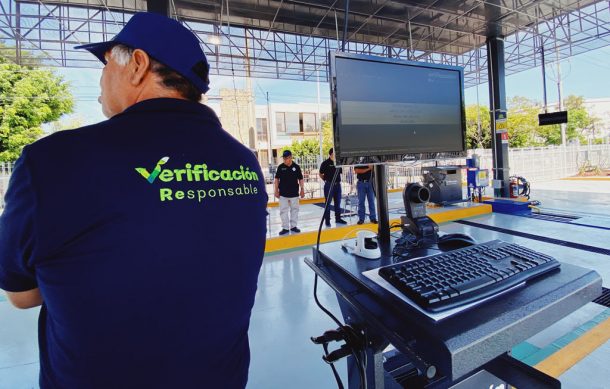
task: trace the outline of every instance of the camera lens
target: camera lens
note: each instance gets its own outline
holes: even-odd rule
[[[410,202],[419,203],[427,203],[430,199],[430,192],[427,188],[422,186],[418,184],[413,184],[409,190],[408,197]]]

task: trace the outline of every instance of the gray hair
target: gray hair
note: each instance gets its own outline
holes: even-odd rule
[[[117,64],[121,66],[124,66],[128,64],[130,60],[134,50],[124,45],[118,45],[112,46],[110,57],[114,59]]]
[[[181,75],[152,58],[150,56],[150,62],[151,70],[159,76],[163,85],[167,88],[176,90],[184,97],[189,100],[197,102],[201,100],[202,93],[197,88],[197,87]],[[122,44],[117,44],[111,48],[110,57],[120,66],[126,66],[129,62],[135,50]]]

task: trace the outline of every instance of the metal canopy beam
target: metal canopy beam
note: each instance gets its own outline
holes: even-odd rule
[[[541,41],[548,50],[557,51],[562,58],[610,45],[610,5],[609,1],[579,0],[565,0],[558,2],[547,0],[466,0],[460,2],[445,0],[350,0],[346,50],[359,53],[409,59],[464,66],[466,87],[487,81],[487,51],[485,42],[487,36],[504,36],[506,75],[525,70],[539,65],[537,55]],[[170,14],[197,34],[210,61],[212,74],[245,75],[247,62],[252,76],[259,77],[308,80],[321,69],[321,81],[326,80],[327,52],[338,48],[337,33],[344,25],[344,0],[229,0],[230,14],[220,0],[174,0],[169,5]],[[77,44],[111,39],[135,12],[148,9],[165,10],[169,0],[107,0],[33,0],[21,2],[21,16],[16,16],[16,0],[0,0],[4,15],[0,19],[0,37],[9,48],[0,50],[0,55],[27,63],[35,57],[51,66],[98,67],[98,62],[73,47]],[[221,45],[209,43],[210,35],[221,36]],[[25,37],[14,34],[18,29]]]

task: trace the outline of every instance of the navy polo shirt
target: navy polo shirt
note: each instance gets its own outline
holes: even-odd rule
[[[216,114],[204,105],[177,99],[155,99],[142,101],[109,120],[88,127],[53,134],[25,148],[14,169],[6,196],[6,207],[0,219],[0,288],[10,291],[24,291],[39,287],[44,301],[39,317],[40,384],[44,388],[244,388],[249,365],[248,326],[265,245],[267,196],[263,176],[255,155],[222,129]]]
[[[328,160],[323,161],[319,168],[319,172],[324,175],[323,181],[330,183],[333,179],[337,169],[334,162],[331,158],[326,159]],[[341,179],[342,168],[338,168],[339,172],[335,180],[335,184],[340,183]]]
[[[279,180],[278,187],[280,194],[280,196],[290,198],[299,197],[299,187],[300,189],[299,181],[304,178],[301,169],[299,165],[294,162],[289,166],[283,163],[278,166],[275,176],[275,178]]]

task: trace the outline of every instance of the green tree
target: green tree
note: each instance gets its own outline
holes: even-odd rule
[[[73,98],[69,91],[68,86],[61,77],[49,70],[14,64],[0,57],[0,161],[13,161],[18,158],[24,146],[36,141],[43,133],[40,125],[60,119],[61,115],[72,112],[73,106]]]
[[[467,137],[466,141],[468,149],[481,148],[491,148],[491,140],[490,117],[489,109],[483,106],[474,105],[470,105],[465,108],[466,117]],[[479,119],[480,121],[480,127],[479,124]]]
[[[76,129],[84,126],[85,124],[84,118],[79,115],[77,116],[71,116],[65,117],[51,123],[46,131],[51,133],[68,130]]]
[[[291,145],[283,148],[282,151],[288,149],[297,157],[304,157],[317,156],[320,154],[319,137],[293,141]],[[323,142],[322,144],[324,157],[326,156],[330,148],[333,147],[332,126],[331,121],[323,121],[322,126]]]
[[[599,119],[589,114],[584,104],[584,97],[580,96],[570,95],[564,101],[565,108],[568,112],[568,122],[566,128],[566,135],[567,141],[578,138],[581,143],[587,143],[587,138],[595,136],[595,126],[599,123]]]
[[[541,143],[536,137],[538,128],[538,114],[540,111],[540,106],[534,101],[524,97],[517,96],[508,100],[507,124],[509,140],[509,147],[528,147],[538,145]]]
[[[570,95],[564,101],[564,107],[568,112],[568,122],[566,126],[566,141],[577,140],[581,143],[586,143],[588,136],[595,137],[595,132],[596,126],[599,122],[599,119],[590,114],[584,105],[584,98],[581,96]],[[539,126],[537,130],[537,136],[541,139],[543,144],[548,145],[561,145],[561,127],[558,125],[549,125],[547,126]]]

